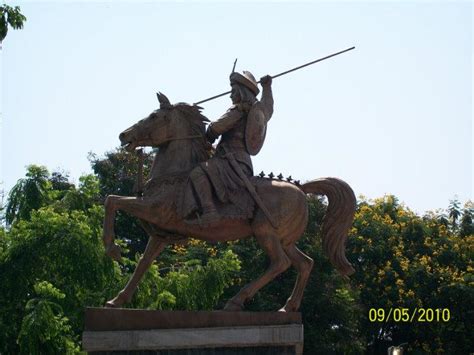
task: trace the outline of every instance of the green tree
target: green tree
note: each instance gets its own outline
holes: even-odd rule
[[[31,211],[28,219],[18,219],[9,230],[2,232],[3,250],[0,254],[0,282],[2,289],[0,296],[0,353],[19,353],[18,345],[15,341],[18,337],[24,318],[37,308],[24,308],[34,292],[34,285],[41,281],[46,281],[52,284],[67,296],[59,302],[69,321],[76,340],[82,330],[83,307],[88,306],[101,306],[118,291],[118,286],[124,277],[117,264],[106,257],[101,239],[103,214],[103,208],[90,201],[84,204],[91,207],[84,210],[73,210],[67,205],[61,205],[59,201],[53,201],[50,205]],[[89,183],[84,183],[75,193],[86,200],[86,195],[91,193]],[[68,189],[69,194],[74,193]]]
[[[474,224],[473,219],[474,211],[474,207],[473,202],[469,201],[465,203],[462,214],[459,231],[459,235],[462,237],[465,237],[470,235],[474,235]]]
[[[44,281],[35,284],[34,289],[37,297],[28,301],[25,308],[25,316],[22,321],[18,342],[21,354],[33,355],[38,354],[71,354],[80,353],[79,347],[74,342],[74,335],[68,320],[63,313],[62,307],[56,302],[65,298],[65,294],[48,282]]]
[[[222,296],[226,288],[234,284],[237,278],[237,273],[240,269],[240,262],[236,255],[230,249],[208,259],[205,265],[198,259],[191,259],[160,269],[157,262],[153,264],[142,281],[133,301],[128,307],[167,310],[213,310]]]
[[[79,178],[79,185],[76,189],[71,183],[67,189],[56,190],[55,188],[50,194],[55,196],[55,197],[50,204],[56,211],[71,211],[75,210],[80,211],[87,211],[94,206],[99,206],[102,199],[99,193],[99,182],[96,176],[92,175],[84,175]]]
[[[449,217],[451,221],[451,226],[453,230],[456,230],[457,226],[457,222],[459,218],[461,215],[460,203],[456,198],[452,200],[451,199],[448,209]]]
[[[9,246],[9,242],[7,238],[7,234],[4,227],[0,225],[0,260],[2,259],[2,255],[5,253]]]
[[[43,166],[31,165],[27,167],[26,177],[19,180],[9,193],[5,214],[5,220],[9,226],[17,220],[28,220],[32,211],[37,210],[43,206],[52,205],[62,206],[66,210],[85,210],[100,200],[97,178],[92,175],[88,175],[80,177],[79,182],[79,189],[76,190],[75,185],[69,182],[68,175],[60,172],[54,172],[50,175],[49,171]]]
[[[4,219],[4,208],[5,210],[4,202],[5,192],[3,188],[1,188],[0,191],[0,225],[3,225]],[[0,181],[0,185],[3,185],[2,181],[1,183]]]
[[[30,165],[27,168],[26,178],[20,179],[12,189],[9,194],[5,214],[5,219],[8,225],[10,225],[16,220],[28,220],[32,211],[38,209],[47,204],[49,198],[48,193],[51,187],[48,179],[49,177],[49,172],[44,166]]]
[[[54,170],[49,178],[49,180],[51,184],[51,189],[56,192],[56,194],[59,196],[55,196],[55,199],[60,199],[68,191],[75,188],[75,185],[69,182],[69,178],[68,174],[60,172],[55,171]]]
[[[14,7],[4,4],[0,6],[0,45],[5,38],[8,32],[8,27],[10,26],[14,29],[22,29],[23,25],[26,20],[25,16],[21,14],[19,6]]]

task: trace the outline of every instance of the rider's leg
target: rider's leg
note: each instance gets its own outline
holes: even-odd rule
[[[219,219],[219,215],[215,206],[213,199],[212,187],[210,182],[207,176],[203,170],[199,168],[192,170],[190,177],[192,182],[197,196],[202,210],[201,220],[204,222],[209,222],[215,219]]]

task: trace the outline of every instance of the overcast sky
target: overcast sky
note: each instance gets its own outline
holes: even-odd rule
[[[472,64],[472,4],[468,2],[387,2],[381,3],[333,2],[305,3],[275,2],[246,3],[110,2],[6,2],[20,7],[27,20],[23,31],[10,30],[1,50],[1,181],[6,192],[24,175],[27,164],[43,164],[51,171],[59,169],[67,171],[76,182],[81,174],[91,172],[87,156],[90,151],[100,155],[119,146],[118,133],[158,108],[155,91],[163,91],[172,102],[195,102],[229,89],[228,77],[234,60],[238,56],[237,71],[249,70],[258,78],[266,74],[274,74],[355,45],[355,50],[274,80],[275,113],[269,124],[266,142],[260,154],[253,159],[255,172],[265,171],[290,175],[303,181],[326,176],[335,176],[347,181],[358,195],[374,198],[392,193],[417,213],[446,207],[455,195],[463,202],[472,198],[473,187]],[[230,106],[230,98],[224,97],[205,104],[203,114],[214,121]]]

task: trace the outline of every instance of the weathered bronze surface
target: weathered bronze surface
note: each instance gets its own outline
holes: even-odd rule
[[[232,106],[220,119],[206,126],[208,119],[202,115],[200,107],[183,103],[173,104],[162,93],[158,94],[160,108],[120,134],[119,138],[126,149],[132,152],[138,147],[149,146],[158,147],[151,173],[141,196],[133,197],[111,195],[105,200],[104,241],[107,254],[116,260],[120,260],[120,249],[114,242],[114,227],[115,211],[121,210],[139,218],[150,237],[145,251],[127,285],[115,298],[107,302],[107,307],[119,307],[130,301],[141,277],[167,245],[181,240],[189,236],[212,242],[225,241],[254,237],[270,258],[270,265],[263,275],[244,287],[228,301],[224,309],[228,311],[241,311],[245,302],[253,297],[257,291],[289,267],[294,266],[299,273],[293,292],[281,311],[293,312],[298,310],[314,261],[298,249],[295,244],[304,232],[308,218],[306,193],[327,195],[329,204],[322,229],[323,247],[333,265],[343,275],[350,275],[354,270],[345,257],[345,243],[355,210],[356,200],[353,192],[349,185],[337,178],[324,178],[310,181],[301,185],[289,178],[285,182],[281,173],[278,180],[273,180],[273,173],[269,178],[254,176],[250,155],[258,153],[265,137],[266,124],[273,114],[272,79],[269,75],[261,78],[262,96],[260,102],[256,97],[259,91],[257,83],[250,72],[230,74]],[[220,135],[221,139],[215,150],[209,147]],[[252,108],[256,108],[258,112],[252,114]],[[259,121],[249,123],[250,118]]]

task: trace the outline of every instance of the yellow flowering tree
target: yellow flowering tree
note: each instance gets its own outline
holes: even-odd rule
[[[373,201],[360,200],[348,245],[351,257],[356,267],[356,274],[352,277],[360,292],[360,298],[366,313],[363,324],[370,350],[376,353],[386,351],[387,346],[408,343],[408,347],[413,350],[429,351],[462,352],[473,348],[474,344],[469,334],[469,324],[473,324],[472,300],[474,299],[474,287],[472,255],[474,244],[474,235],[461,236],[455,233],[459,228],[449,228],[436,213],[429,213],[420,217],[398,202],[394,196],[387,196]],[[382,309],[379,317],[369,317],[369,312],[375,312]],[[407,312],[408,316],[401,316],[403,312]],[[442,311],[448,309],[444,314],[444,321]],[[392,317],[387,320],[391,311]]]

